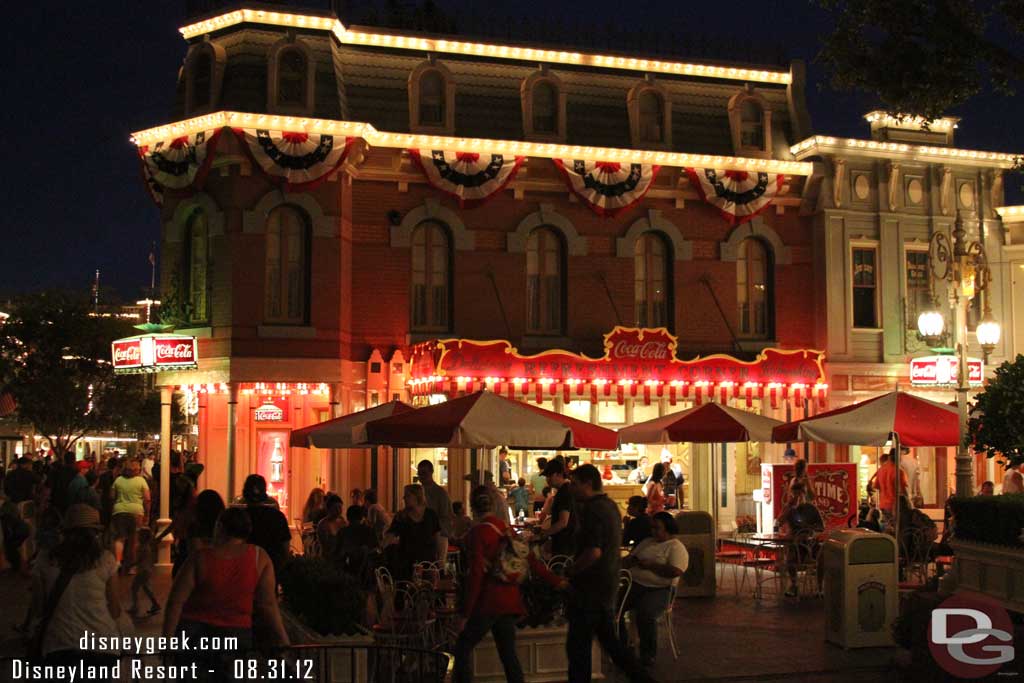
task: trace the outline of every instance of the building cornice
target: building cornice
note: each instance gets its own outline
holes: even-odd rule
[[[744,67],[669,61],[618,55],[608,55],[507,44],[484,43],[429,36],[405,35],[361,27],[346,27],[335,17],[331,17],[243,8],[181,27],[178,31],[188,40],[241,24],[256,24],[330,32],[343,44],[414,51],[465,55],[491,59],[497,59],[646,72],[669,75],[788,85],[791,81],[791,72]]]
[[[276,131],[339,135],[364,138],[369,145],[384,148],[402,149],[415,148],[452,150],[493,154],[497,153],[544,158],[582,159],[681,167],[711,167],[717,169],[779,173],[798,176],[809,176],[813,170],[812,163],[652,150],[596,147],[553,143],[472,138],[378,131],[369,123],[222,111],[132,133],[131,139],[138,147],[175,139],[197,132],[223,127],[264,129]]]
[[[999,215],[1004,223],[1024,223],[1024,205],[1018,205],[1014,206],[1006,206],[996,207],[995,210]]]
[[[960,149],[945,147],[822,136],[814,136],[791,146],[790,150],[799,161],[822,155],[855,155],[863,157],[917,161],[925,163],[954,163],[959,165],[990,168],[994,167],[1008,169],[1014,167],[1016,159],[1020,158],[1020,154]]]

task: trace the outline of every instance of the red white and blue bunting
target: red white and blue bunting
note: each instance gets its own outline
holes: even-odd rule
[[[482,155],[477,153],[434,150],[425,159],[420,149],[408,149],[409,155],[420,168],[430,185],[457,200],[461,208],[472,208],[482,205],[506,187],[515,177],[524,160],[522,156],[509,158],[501,154]]]
[[[582,200],[598,215],[606,217],[613,217],[637,204],[650,190],[659,171],[659,166],[639,163],[627,164],[612,162],[573,160],[569,161],[555,158],[553,161],[562,174],[570,190]]]
[[[180,190],[195,187],[201,187],[213,158],[222,129],[213,129],[179,137],[169,141],[162,141],[150,146],[143,146],[139,148],[143,176],[150,194],[158,204],[162,203],[164,189]]]
[[[685,168],[691,183],[704,200],[716,208],[726,221],[732,224],[741,224],[750,220],[768,208],[783,186],[785,179],[783,174],[714,169],[708,168],[699,169]]]
[[[351,137],[341,139],[331,134],[310,134],[303,132],[273,131],[247,128],[234,130],[235,134],[241,139],[254,162],[270,177],[284,182],[287,191],[311,190],[323,182],[344,163],[355,139]]]

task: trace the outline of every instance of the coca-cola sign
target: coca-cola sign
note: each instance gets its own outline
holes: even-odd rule
[[[910,376],[911,384],[917,386],[941,386],[956,385],[958,381],[958,359],[954,356],[927,356],[910,360]],[[968,376],[968,383],[973,386],[980,386],[983,382],[984,367],[982,359],[967,359]]]
[[[155,334],[117,340],[112,343],[112,359],[115,372],[121,373],[144,372],[153,372],[194,369],[198,367],[198,358],[196,338],[190,336],[167,334]]]
[[[283,421],[284,417],[284,413],[283,409],[273,404],[263,404],[254,411],[254,420],[258,422],[274,422]]]

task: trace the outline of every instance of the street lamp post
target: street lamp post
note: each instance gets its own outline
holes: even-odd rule
[[[946,282],[950,304],[955,312],[953,339],[955,346],[952,350],[956,353],[958,370],[956,391],[959,416],[959,439],[956,456],[956,495],[961,496],[973,495],[973,466],[967,438],[967,399],[969,388],[967,349],[967,307],[975,296],[982,296],[983,315],[976,329],[976,334],[986,359],[998,343],[1000,335],[1000,327],[991,314],[988,298],[988,290],[991,278],[983,245],[977,241],[968,241],[962,212],[958,212],[952,233],[952,239],[942,232],[935,233],[930,240],[928,268],[933,281]],[[934,345],[946,345],[945,319],[935,303],[933,294],[933,308],[921,313],[918,320],[920,336]]]

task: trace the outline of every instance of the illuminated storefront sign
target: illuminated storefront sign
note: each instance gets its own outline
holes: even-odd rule
[[[197,338],[191,336],[167,334],[152,334],[116,340],[112,344],[112,360],[115,372],[121,374],[190,370],[198,368]]]
[[[911,384],[915,386],[947,386],[956,385],[958,380],[958,364],[956,356],[927,356],[910,360],[910,376]],[[982,360],[968,358],[968,383],[972,386],[979,386],[983,383],[984,367]]]
[[[722,354],[686,361],[676,358],[677,338],[663,328],[645,329],[617,327],[604,336],[604,357],[593,358],[563,350],[553,350],[530,356],[522,355],[507,341],[483,341],[452,339],[425,342],[412,348],[410,385],[413,395],[429,395],[488,388],[499,393],[533,395],[538,402],[562,392],[563,400],[623,400],[627,395],[648,402],[657,398],[725,401],[729,399],[769,399],[774,406],[781,400],[815,398],[824,401],[826,388],[822,363],[825,355],[819,351],[766,349],[750,362]]]
[[[254,416],[254,420],[258,422],[276,422],[283,421],[284,417],[284,413],[283,409],[273,404],[263,404],[255,410]]]

